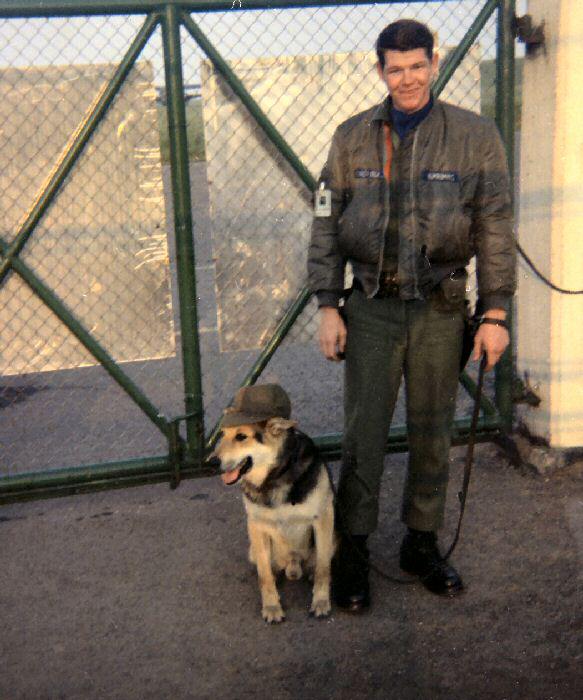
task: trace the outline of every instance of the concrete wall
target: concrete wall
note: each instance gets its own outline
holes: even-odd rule
[[[582,289],[583,281],[583,88],[580,71],[583,65],[583,4],[578,0],[530,0],[528,10],[537,24],[544,20],[547,40],[546,51],[525,59],[524,68],[522,129],[521,135],[519,237],[522,246],[543,274],[558,286],[569,289]],[[583,446],[583,297],[560,294],[548,288],[521,262],[519,266],[519,290],[517,301],[518,370],[529,374],[530,381],[543,400],[539,408],[527,408],[522,419],[529,431],[559,448]]]
[[[165,206],[152,64],[138,62],[19,257],[63,300],[70,309],[118,361],[138,360],[175,354],[170,289]],[[90,114],[116,68],[115,63],[2,69],[0,73],[0,157],[3,165],[0,169],[0,234],[6,243],[14,238],[78,132],[79,126]],[[94,360],[16,274],[11,273],[1,292],[0,319],[3,340],[0,349],[0,373],[6,375],[62,369],[94,364]]]

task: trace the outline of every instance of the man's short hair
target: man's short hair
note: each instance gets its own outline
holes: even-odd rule
[[[383,29],[378,38],[376,44],[376,51],[380,65],[384,69],[385,61],[385,50],[407,51],[421,48],[426,50],[427,57],[431,60],[433,55],[434,40],[431,32],[428,27],[424,24],[415,20],[407,19],[401,19],[388,25]]]

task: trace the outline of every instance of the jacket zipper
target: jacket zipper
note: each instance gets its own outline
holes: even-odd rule
[[[382,240],[379,259],[377,268],[376,283],[375,289],[369,298],[371,298],[377,293],[380,286],[380,275],[383,263],[387,229],[390,217],[390,183],[385,183],[385,193],[384,198],[385,214],[382,233]],[[418,129],[415,129],[413,139],[410,174],[410,189],[413,202],[413,245],[415,249],[417,234],[417,228],[415,224],[416,208],[416,192],[414,188],[415,182],[415,178],[414,167],[417,147],[418,135]],[[399,239],[399,247],[397,261],[397,278],[401,269],[400,260],[401,259],[400,252],[401,242]],[[414,284],[415,294],[418,294],[416,270],[412,269],[412,276]],[[384,161],[386,156],[385,145],[383,140],[382,149],[383,157],[381,160],[384,172]]]
[[[372,298],[378,291],[380,287],[380,277],[384,256],[387,229],[390,217],[390,182],[385,181],[383,199],[383,205],[385,209],[385,215],[383,220],[382,237],[380,249],[380,253],[377,268],[375,289],[368,298]],[[384,169],[386,158],[386,146],[384,138],[383,122],[380,122],[379,137],[376,141],[381,140],[381,152],[382,156],[380,158],[381,170],[384,174]]]
[[[412,149],[410,176],[410,187],[412,202],[412,214],[413,236],[412,245],[413,243],[413,251],[416,251],[417,239],[416,212],[417,214],[416,199],[416,193],[415,184],[416,180],[414,170],[419,129],[418,127],[414,132],[414,139]],[[417,298],[418,292],[418,282],[415,264],[411,272],[414,286],[415,297]],[[413,259],[416,260],[415,253]]]

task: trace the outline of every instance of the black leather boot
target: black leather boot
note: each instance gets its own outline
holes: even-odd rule
[[[437,545],[435,533],[418,531],[410,528],[401,545],[400,556],[400,568],[407,573],[419,576],[421,582],[428,590],[439,595],[454,596],[462,592],[464,588],[461,577],[454,568],[441,558]]]
[[[333,600],[338,607],[347,612],[360,613],[370,606],[369,575],[369,555],[366,535],[347,536],[343,535],[340,541],[339,547],[332,564],[332,588]]]

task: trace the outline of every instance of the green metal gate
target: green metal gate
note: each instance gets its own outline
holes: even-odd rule
[[[369,54],[381,27],[400,16],[416,16],[438,32],[440,45],[450,47],[433,91],[453,90],[472,109],[486,108],[490,86],[496,90],[491,105],[505,142],[512,172],[514,147],[514,1],[506,0],[385,1],[374,5],[359,1],[255,0],[181,2],[177,0],[0,0],[0,85],[4,106],[0,114],[2,160],[9,163],[0,185],[4,221],[0,230],[0,318],[2,325],[0,396],[0,502],[163,481],[207,475],[203,455],[214,439],[220,412],[238,386],[252,384],[263,374],[289,388],[293,403],[318,402],[322,413],[307,426],[328,459],[339,456],[340,378],[336,369],[319,365],[313,335],[315,310],[303,282],[303,259],[315,174],[340,113],[323,114],[322,91],[345,98],[330,108],[360,110],[373,103],[371,94],[357,94],[373,65]],[[488,440],[512,426],[512,354],[509,350],[497,369],[493,399],[484,398],[478,439]],[[387,450],[407,450],[405,427],[396,426],[389,435]],[[457,415],[454,442],[465,442],[470,419]],[[475,381],[465,374],[461,382],[471,396]]]

